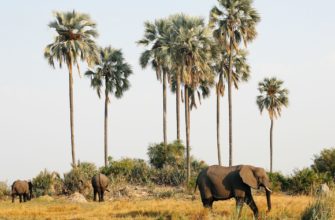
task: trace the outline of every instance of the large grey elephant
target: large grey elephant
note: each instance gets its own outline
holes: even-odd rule
[[[19,196],[20,202],[22,202],[22,199],[25,203],[28,199],[29,201],[32,197],[32,189],[33,185],[32,185],[31,181],[29,181],[17,180],[13,182],[12,187],[12,191],[11,193],[12,197],[12,201],[14,204],[14,200],[16,196]]]
[[[239,217],[244,202],[249,205],[253,212],[256,219],[258,218],[258,209],[251,194],[251,188],[258,189],[261,187],[265,187],[268,209],[269,212],[271,209],[271,204],[270,195],[271,193],[269,179],[266,172],[263,168],[246,165],[241,165],[229,167],[214,165],[201,171],[198,176],[196,182],[196,188],[198,185],[202,201],[204,207],[212,208],[212,205],[214,201],[230,199],[234,197],[236,199],[237,213]]]
[[[109,191],[107,188],[109,183],[109,181],[108,177],[103,174],[100,173],[92,177],[91,184],[92,182],[93,192],[93,198],[95,202],[97,193],[99,197],[99,202],[104,201],[104,192],[106,191],[110,192]]]

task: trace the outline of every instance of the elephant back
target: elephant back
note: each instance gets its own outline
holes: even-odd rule
[[[214,197],[218,199],[227,198],[233,196],[232,192],[233,188],[232,187],[236,181],[236,179],[240,178],[238,173],[239,167],[239,166],[226,167],[215,165],[208,167],[206,174],[209,179],[211,186],[211,190]]]
[[[29,185],[27,181],[18,180],[14,182],[12,186],[12,192],[15,193],[21,194],[25,193],[29,193]]]
[[[109,180],[107,176],[103,174],[100,173],[92,177],[92,181],[91,182],[93,187],[95,188],[99,187],[100,189],[100,187],[105,188],[108,186],[109,182]]]

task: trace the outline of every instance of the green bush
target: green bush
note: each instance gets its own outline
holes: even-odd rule
[[[52,194],[50,192],[52,181],[52,174],[45,169],[45,170],[40,172],[34,179],[33,177],[32,183],[34,187],[33,188],[33,194],[37,197],[44,195],[48,195]]]
[[[60,195],[62,192],[63,185],[63,181],[62,180],[57,172],[48,172],[45,168],[45,170],[40,172],[35,178],[34,177],[32,182],[33,186],[33,194],[38,197],[44,195]]]
[[[164,185],[177,186],[183,184],[186,179],[186,174],[185,169],[180,169],[180,168],[169,165],[165,165],[163,168],[159,169],[154,169],[154,174],[152,177],[152,181],[156,184],[160,185]]]
[[[145,184],[150,182],[151,170],[151,169],[144,160],[140,159],[135,159],[125,158],[118,161],[114,161],[110,156],[109,159],[109,163],[108,167],[105,167],[101,168],[101,172],[108,176],[110,176],[113,181],[117,181],[118,180],[123,179],[130,183],[137,184]]]
[[[301,170],[295,170],[293,175],[289,178],[288,177],[288,182],[289,186],[288,190],[295,194],[309,194],[314,193],[317,187],[318,187],[323,183],[328,183],[332,180],[331,179],[327,174],[323,173],[318,173],[313,170],[313,169],[309,168],[305,168]]]
[[[274,172],[272,173],[268,173],[268,174],[270,181],[271,185],[271,189],[274,191],[287,191],[289,188],[290,184],[288,178],[284,176],[284,175],[279,172]]]
[[[328,149],[323,149],[320,154],[321,155],[315,155],[314,158],[314,163],[312,166],[313,170],[320,173],[326,173],[333,178],[335,178],[335,148],[330,148]]]
[[[9,196],[11,192],[10,191],[9,187],[6,182],[0,182],[0,199],[4,199],[8,196]]]
[[[91,193],[91,181],[92,177],[98,173],[97,167],[92,163],[84,162],[79,164],[78,165],[78,166],[73,168],[70,172],[64,174],[64,193],[69,194],[73,193],[77,191],[78,191],[86,195],[90,195]]]
[[[184,161],[185,155],[184,156],[185,148],[179,141],[175,141],[175,142],[168,144],[165,148],[164,143],[150,145],[147,152],[149,159],[149,163],[153,166],[158,169],[162,168],[166,165],[175,166],[177,166],[181,168],[184,167]]]
[[[335,201],[335,192],[334,191],[330,192],[330,195],[326,196],[318,197],[313,203],[308,206],[302,215],[302,220],[331,220],[335,219],[335,211],[334,207]]]

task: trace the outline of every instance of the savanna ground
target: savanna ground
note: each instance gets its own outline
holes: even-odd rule
[[[54,198],[48,197],[41,197],[25,203],[19,203],[17,199],[13,205],[9,199],[0,203],[0,219],[95,219],[162,219],[183,219],[200,220],[229,219],[233,219],[235,211],[235,202],[233,199],[226,201],[215,202],[212,211],[203,208],[198,193],[195,197],[189,196],[175,196],[159,198],[158,197],[126,198],[121,197],[109,199],[103,203],[94,202],[90,200],[86,203],[74,203],[70,201],[65,197]],[[313,197],[303,196],[291,196],[279,194],[272,195],[272,209],[270,213],[266,213],[266,198],[264,194],[253,196],[259,209],[262,219],[276,219],[280,220],[291,219],[301,219],[301,215],[307,206],[313,201]],[[253,219],[251,211],[247,205],[243,206],[242,219]]]

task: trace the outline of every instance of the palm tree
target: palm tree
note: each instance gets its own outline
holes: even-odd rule
[[[227,87],[228,85],[228,94],[229,116],[229,165],[232,166],[233,162],[233,158],[232,151],[233,147],[232,130],[232,106],[231,87],[232,79],[233,63],[233,59],[234,51],[239,51],[239,45],[242,40],[245,46],[257,36],[256,28],[256,24],[261,20],[257,12],[252,6],[253,0],[218,0],[220,8],[216,7],[217,6],[213,7],[210,13],[210,25],[214,30],[213,35],[220,44],[225,47],[226,51],[229,53],[228,80]]]
[[[192,104],[189,99],[191,95],[190,91],[195,92],[202,82],[211,83],[214,77],[213,70],[211,66],[212,52],[213,45],[208,28],[204,24],[204,19],[197,17],[192,17],[180,14],[169,17],[172,23],[172,31],[173,44],[171,49],[173,58],[174,68],[184,85],[185,114],[186,134],[186,146],[187,154],[186,152],[187,168],[187,182],[189,182],[191,173],[190,166],[190,108]]]
[[[169,50],[170,36],[169,31],[170,25],[168,21],[161,19],[154,22],[155,23],[147,22],[145,24],[145,29],[144,38],[139,41],[138,40],[138,44],[143,45],[150,48],[144,51],[141,55],[140,60],[140,65],[144,68],[148,67],[149,62],[155,71],[158,80],[163,81],[163,136],[165,148],[167,145],[167,97],[166,90],[168,73],[170,68],[169,65]]]
[[[259,83],[258,88],[260,94],[257,98],[256,102],[258,106],[261,114],[264,108],[268,111],[271,122],[270,131],[270,171],[272,174],[273,162],[273,129],[274,119],[278,118],[281,114],[282,108],[288,106],[288,90],[282,87],[283,81],[279,80],[274,77],[270,78],[266,78],[261,82]]]
[[[230,55],[225,49],[220,47],[220,45],[217,45],[217,48],[221,48],[221,52],[215,56],[214,64],[214,70],[218,76],[218,80],[216,84],[217,106],[217,141],[218,163],[220,165],[222,165],[221,159],[220,138],[220,97],[224,96],[225,86],[225,82],[228,78],[229,68],[229,61]],[[247,62],[247,52],[244,50],[239,50],[238,52],[234,52],[233,59],[232,82],[236,90],[239,88],[239,83],[248,81],[250,77],[250,68]]]
[[[97,48],[93,38],[97,37],[96,24],[91,20],[89,14],[73,12],[55,12],[53,16],[57,19],[49,23],[49,27],[55,29],[57,33],[57,35],[52,43],[46,46],[44,53],[44,56],[48,61],[51,66],[55,67],[55,61],[59,62],[59,67],[62,67],[63,62],[67,65],[69,73],[69,90],[70,112],[71,143],[72,159],[72,165],[76,167],[74,132],[74,120],[73,113],[74,109],[73,104],[73,65],[77,65],[78,71],[80,74],[79,65],[79,61],[85,61],[89,66],[99,62],[99,56]]]
[[[121,98],[123,96],[124,92],[128,90],[130,86],[128,79],[129,75],[133,73],[132,72],[130,65],[124,61],[123,55],[121,50],[116,50],[111,47],[107,47],[103,49],[100,49],[101,63],[98,64],[93,71],[89,70],[84,74],[91,78],[91,86],[96,90],[100,99],[101,95],[101,91],[104,86],[105,90],[105,103],[104,126],[104,161],[106,168],[108,165],[108,105],[110,101],[109,95],[113,95],[117,98]]]

